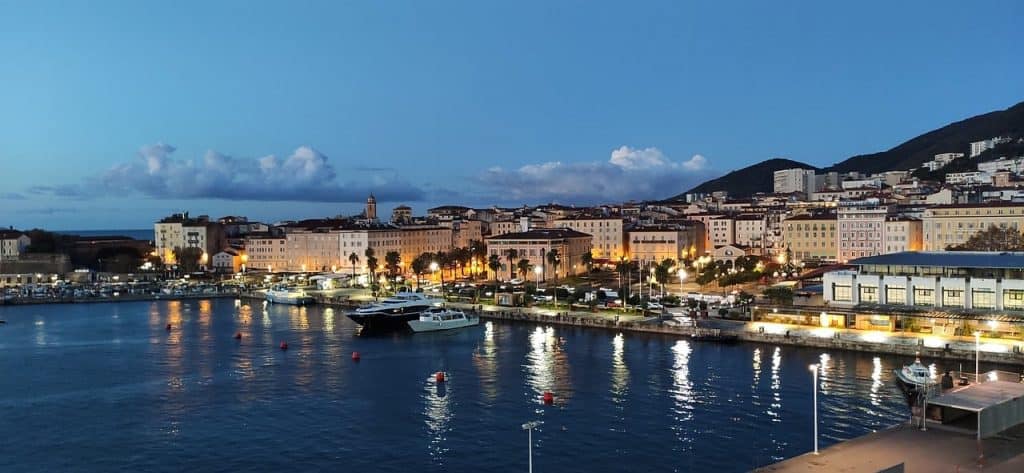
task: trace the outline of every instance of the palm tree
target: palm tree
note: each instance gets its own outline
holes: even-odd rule
[[[517,264],[517,268],[519,273],[521,277],[524,281],[526,280],[529,272],[532,268],[532,265],[529,260],[524,258],[519,260]]]
[[[580,258],[582,264],[587,268],[587,273],[591,272],[593,264],[593,257],[591,252],[587,251],[582,254]]]
[[[424,273],[429,267],[429,253],[425,253],[418,256],[411,262],[410,267],[416,278],[416,288],[419,289],[420,285],[420,275]]]
[[[501,267],[501,263],[500,258],[497,254],[489,255],[487,265],[491,270],[494,274],[495,283],[497,284],[497,280],[498,276],[497,272]]]
[[[359,256],[353,251],[348,257],[352,267],[352,281],[354,282],[356,274],[356,265],[359,261]]]
[[[450,257],[448,253],[441,251],[434,254],[435,261],[438,265],[439,269],[441,289],[442,296],[447,300],[446,295],[444,284],[444,271],[450,259]]]
[[[385,267],[389,277],[392,281],[396,281],[400,268],[401,257],[397,251],[388,251],[385,256]]]
[[[484,266],[488,258],[486,245],[483,241],[477,240],[470,240],[469,246],[472,258],[475,258],[481,268]]]
[[[553,275],[553,279],[557,281],[558,275],[558,268],[560,264],[560,256],[558,250],[554,248],[547,252],[546,259],[548,264],[552,266],[554,274]]]
[[[510,279],[514,279],[514,264],[513,264],[515,260],[518,256],[518,251],[515,249],[509,249],[506,251],[506,255],[508,262]]]
[[[366,265],[369,272],[371,288],[375,298],[377,294],[376,271],[378,265],[378,261],[375,256],[375,251],[371,248],[367,248],[364,253],[366,257]]]

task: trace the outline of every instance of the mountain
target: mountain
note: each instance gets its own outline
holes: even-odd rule
[[[950,124],[911,139],[886,151],[869,154],[854,156],[824,169],[824,171],[875,173],[892,170],[909,170],[921,167],[924,163],[933,159],[936,154],[951,152],[961,152],[969,156],[970,143],[1000,136],[1015,138],[1024,137],[1024,101],[1009,108],[976,116]],[[777,170],[795,168],[818,169],[805,163],[784,159],[770,159],[705,182],[686,192],[709,193],[726,189],[733,197],[746,197],[759,192],[769,193],[773,191],[772,173]],[[1014,153],[1012,149],[996,149],[971,161],[982,161],[996,158],[998,153],[1005,152]],[[685,193],[668,199],[677,200],[683,197]],[[954,163],[961,167],[966,163]],[[1011,147],[1020,147],[1014,143]]]
[[[728,190],[730,197],[747,197],[760,192],[769,193],[773,192],[773,172],[780,170],[798,168],[819,170],[815,167],[798,161],[780,158],[774,158],[731,172],[721,177],[707,181],[695,187],[684,193],[671,198],[668,200],[678,200],[683,198],[686,193],[710,193],[722,190]]]
[[[949,152],[962,152],[969,155],[970,143],[998,136],[1006,136],[1017,137],[1024,136],[1024,101],[1005,110],[992,112],[980,115],[947,125],[914,138],[886,151],[870,154],[854,156],[830,167],[825,170],[842,172],[857,171],[872,173],[893,170],[907,170],[919,167],[925,162],[933,159],[934,155]]]

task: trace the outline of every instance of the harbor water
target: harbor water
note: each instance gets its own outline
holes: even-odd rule
[[[812,448],[812,376],[807,365],[820,363],[818,395],[822,447],[906,420],[908,413],[891,371],[909,360],[895,357],[754,344],[723,345],[659,335],[493,321],[459,331],[365,336],[339,311],[327,308],[278,306],[222,299],[202,300],[0,307],[0,399],[0,471],[352,471],[375,472],[444,471],[526,471],[528,441],[523,422],[544,421],[532,434],[535,471],[744,471],[807,452]],[[555,395],[552,406],[542,402],[545,391]],[[448,374],[442,384],[434,378],[438,370]]]

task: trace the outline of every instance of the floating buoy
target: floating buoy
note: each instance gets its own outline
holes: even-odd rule
[[[240,332],[236,332],[235,336],[234,334],[234,339],[238,340],[242,339],[242,333]]]
[[[168,323],[167,323],[165,327],[166,330],[168,331],[172,330],[172,324]]]
[[[360,360],[360,356],[359,352],[352,352],[351,359],[354,361],[358,361]]]
[[[443,383],[445,380],[445,373],[440,371],[435,374],[435,381],[438,383]]]
[[[283,350],[287,350],[288,348],[288,343],[283,341],[280,344],[280,349]]]
[[[543,393],[543,402],[546,404],[553,404],[554,398],[553,393],[547,391]]]

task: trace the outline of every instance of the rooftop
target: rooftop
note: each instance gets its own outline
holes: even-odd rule
[[[858,266],[865,265],[892,265],[938,267],[975,268],[1016,269],[1024,268],[1024,252],[984,252],[976,251],[922,252],[907,251],[860,258],[852,260],[849,264]]]

